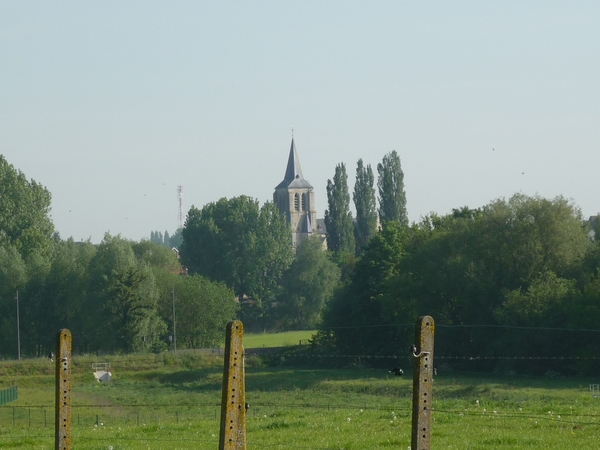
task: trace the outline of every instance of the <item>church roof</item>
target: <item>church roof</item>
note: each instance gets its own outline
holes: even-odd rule
[[[284,188],[312,188],[309,182],[304,179],[302,173],[299,160],[296,149],[294,139],[292,138],[289,157],[284,179],[275,189]]]
[[[309,214],[308,214],[304,216],[302,220],[300,232],[305,233],[309,233],[310,235],[313,231],[311,220]]]

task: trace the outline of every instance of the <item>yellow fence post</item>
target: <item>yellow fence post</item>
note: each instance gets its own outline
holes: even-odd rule
[[[246,450],[246,414],[245,391],[244,355],[243,342],[243,325],[241,321],[235,320],[227,324],[225,351],[222,396],[219,450]]]
[[[55,400],[55,450],[71,450],[71,390],[72,386],[71,375],[71,367],[72,335],[68,329],[63,329],[58,332],[56,345]]]
[[[413,392],[412,431],[411,450],[430,450],[431,438],[432,390],[432,384],[434,372],[433,363],[434,333],[435,328],[432,316],[424,316],[416,321],[415,344],[411,350],[414,361]]]

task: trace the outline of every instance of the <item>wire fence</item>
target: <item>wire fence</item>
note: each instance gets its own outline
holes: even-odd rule
[[[82,448],[84,443],[90,448],[119,450],[139,447],[141,443],[156,448],[217,448],[220,406],[216,404],[192,404],[175,406],[168,404],[135,405],[80,405],[73,407],[72,422],[74,448]],[[274,402],[254,403],[248,413],[248,448],[300,449],[315,450],[338,448],[332,444],[322,445],[315,439],[314,443],[302,445],[281,437],[272,435],[270,443],[253,437],[252,429],[261,427],[286,432],[287,423],[294,423],[295,418],[320,414],[341,426],[359,416],[369,416],[369,420],[376,423],[375,430],[390,422],[406,430],[410,428],[411,408],[407,405],[373,405],[321,404]],[[459,419],[469,418],[480,424],[482,430],[491,423],[497,426],[514,426],[517,422],[557,427],[575,431],[587,428],[595,435],[599,430],[600,414],[574,413],[570,411],[550,411],[542,413],[486,410],[482,407],[475,410],[433,408],[434,423],[450,416]],[[27,448],[27,442],[44,442],[50,445],[53,441],[54,416],[52,405],[0,407],[0,446],[11,441],[15,446],[19,441]],[[312,426],[312,433],[329,434],[334,443],[332,426]],[[195,429],[202,428],[202,424],[207,425],[212,432],[197,433]],[[10,427],[23,433],[6,433]],[[195,426],[191,432],[186,432],[188,426]],[[169,429],[174,431],[170,434],[164,433]]]
[[[112,404],[85,404],[72,406],[72,427],[86,427],[115,425],[142,426],[161,424],[174,424],[194,422],[220,422],[221,404],[208,402],[181,404],[166,403]],[[382,401],[376,403],[353,398],[349,393],[343,403],[329,402],[325,397],[319,402],[296,401],[292,402],[252,402],[247,412],[248,418],[259,417],[274,417],[283,411],[313,411],[340,412],[349,411],[394,413],[398,417],[409,417],[412,410],[410,401]],[[521,418],[547,420],[567,419],[578,424],[600,425],[600,403],[596,413],[574,412],[570,410],[535,413],[530,411],[502,411],[488,410],[478,404],[470,409],[457,409],[433,408],[433,414],[451,414],[461,416],[507,418]],[[0,426],[6,427],[10,426],[20,428],[54,428],[54,404],[46,405],[12,406],[8,405],[0,406]],[[252,398],[251,392],[247,397]]]

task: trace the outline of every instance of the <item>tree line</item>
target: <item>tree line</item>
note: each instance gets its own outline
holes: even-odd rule
[[[436,321],[436,355],[458,358],[445,363],[466,370],[498,370],[571,375],[591,372],[598,369],[600,301],[600,243],[592,238],[593,232],[576,205],[562,197],[551,199],[516,194],[508,199],[499,199],[479,208],[460,207],[445,215],[432,214],[409,226],[393,222],[385,223],[382,230],[371,239],[347,281],[327,304],[321,330],[315,340],[321,347],[347,354],[382,355],[405,355],[414,338],[412,325],[420,315],[432,315]]]
[[[313,341],[314,351],[378,356],[403,354],[412,343],[415,318],[431,314],[437,322],[436,354],[463,359],[450,363],[467,369],[540,371],[566,374],[587,373],[598,368],[597,320],[600,309],[600,243],[574,203],[561,197],[550,199],[519,194],[475,208],[460,207],[445,215],[431,214],[409,225],[399,154],[392,151],[377,166],[377,184],[372,168],[359,159],[352,196],[356,218],[352,216],[345,163],[339,163],[327,185],[327,250],[318,235],[301,241],[295,250],[291,245],[291,230],[272,202],[262,204],[248,196],[226,198],[189,210],[184,228],[165,240],[167,233],[152,232],[150,241],[133,242],[107,234],[100,245],[60,240],[49,219],[50,193],[1,159],[0,171],[0,353],[13,356],[16,337],[14,306],[17,289],[22,300],[22,329],[39,336],[52,336],[58,327],[68,327],[78,334],[82,351],[135,351],[142,348],[164,350],[172,331],[172,299],[175,291],[178,311],[178,347],[207,346],[222,341],[224,323],[235,317],[244,321],[247,330],[320,329]],[[45,351],[40,340],[23,341],[27,352],[34,355]],[[181,241],[178,261],[170,245],[176,235]],[[519,357],[547,358],[531,366]],[[549,358],[568,355],[580,359],[555,362]]]
[[[46,354],[53,348],[56,331],[61,328],[69,328],[76,337],[73,343],[75,352],[161,351],[168,348],[173,331],[173,301],[176,306],[177,347],[208,347],[222,342],[225,324],[235,317],[238,307],[234,292],[222,283],[214,282],[200,276],[181,276],[182,267],[172,249],[146,240],[136,242],[107,234],[99,245],[62,239],[55,231],[49,216],[51,196],[48,190],[13,167],[0,154],[0,357],[15,357],[20,349],[22,355],[37,356]]]
[[[150,236],[150,242],[165,246],[166,247],[178,249],[182,242],[182,236],[181,234],[182,230],[181,228],[171,235],[169,234],[168,230],[165,230],[164,234],[159,231],[151,231]]]

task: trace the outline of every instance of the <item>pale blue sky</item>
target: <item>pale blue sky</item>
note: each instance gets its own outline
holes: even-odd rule
[[[99,242],[106,231],[136,240],[149,236],[152,230],[173,232],[177,226],[177,185],[184,185],[184,209],[244,193],[263,202],[272,198],[273,189],[284,177],[292,126],[305,178],[315,187],[319,218],[327,207],[325,184],[339,162],[346,162],[352,192],[357,159],[376,167],[384,154],[397,149],[402,161],[410,221],[434,211],[443,215],[460,206],[476,207],[515,193],[572,198],[586,217],[600,211],[599,177],[600,167],[600,1],[348,2],[249,2],[149,1],[55,2],[3,0],[0,4],[0,151],[10,163],[52,191],[52,218],[61,236]]]

